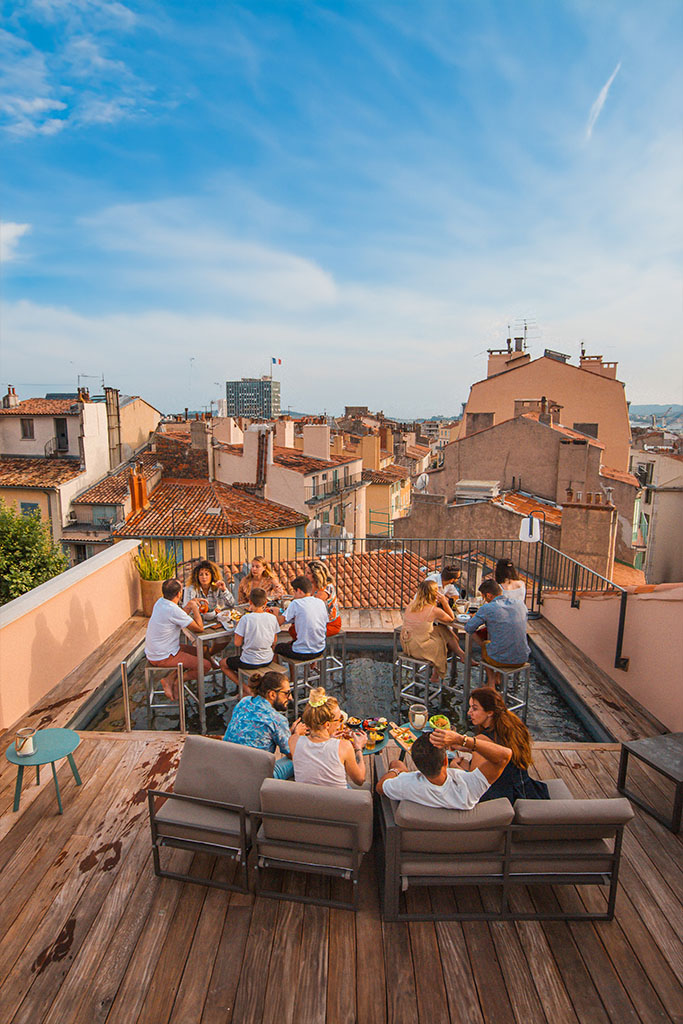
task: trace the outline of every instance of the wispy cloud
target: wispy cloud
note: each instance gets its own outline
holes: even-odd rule
[[[610,89],[621,67],[621,61],[619,61],[611,75],[599,93],[591,108],[588,119],[585,131],[585,143],[590,140],[596,123],[601,113],[607,98]]]
[[[4,222],[0,222],[0,263],[6,263],[15,258],[18,245],[21,238],[31,230],[31,225],[26,223]]]

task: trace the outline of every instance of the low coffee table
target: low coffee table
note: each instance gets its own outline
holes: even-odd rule
[[[81,786],[81,780],[72,753],[79,746],[80,738],[74,730],[61,728],[50,728],[37,731],[34,737],[35,752],[30,756],[17,755],[14,742],[6,751],[6,757],[8,761],[18,766],[13,809],[16,813],[19,809],[24,767],[35,767],[37,785],[40,781],[40,765],[51,764],[59,811],[63,813],[61,798],[55,762],[67,757],[77,785]]]
[[[670,733],[644,739],[623,743],[621,753],[617,786],[618,790],[675,833],[680,830],[683,807],[683,733]],[[663,816],[650,805],[626,788],[627,763],[629,754],[642,761],[673,782],[675,786],[673,810],[670,818]]]

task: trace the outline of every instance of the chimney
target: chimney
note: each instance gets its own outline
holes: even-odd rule
[[[361,451],[363,468],[367,470],[379,471],[380,467],[380,437],[376,434],[368,434],[361,437]]]
[[[539,417],[539,422],[545,424],[550,425],[552,421],[551,416],[548,410],[548,403],[547,399],[544,395],[541,399]]]
[[[185,407],[184,414],[185,412],[184,418],[186,422],[188,419],[189,411],[187,407]]]
[[[305,455],[322,459],[328,461],[330,456],[330,429],[328,425],[310,424],[306,424],[303,428],[303,451]]]
[[[15,387],[8,385],[8,391],[7,395],[3,396],[2,403],[2,407],[5,409],[15,408],[19,405],[19,401],[16,395]]]
[[[523,352],[523,341],[524,341],[523,337],[514,337],[515,348],[515,352]]]
[[[294,422],[290,419],[278,419],[275,424],[275,444],[280,447],[294,448]]]
[[[572,503],[574,499],[573,489],[569,486],[566,490],[566,499],[567,503]]]
[[[393,433],[391,429],[387,427],[382,427],[380,430],[381,445],[383,449],[387,451],[393,456],[394,452],[394,442]]]
[[[136,463],[129,473],[129,488],[131,499],[131,514],[141,510],[147,507],[149,502],[147,491],[146,481],[144,477],[143,468],[141,463]]]

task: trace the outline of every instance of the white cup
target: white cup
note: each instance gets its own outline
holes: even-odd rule
[[[20,756],[30,756],[35,753],[34,738],[37,730],[30,728],[17,729],[15,740],[15,747],[16,753]]]

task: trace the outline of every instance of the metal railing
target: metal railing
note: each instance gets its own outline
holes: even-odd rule
[[[307,484],[305,487],[305,499],[306,503],[311,503],[322,500],[328,497],[343,493],[356,487],[362,483],[362,474],[358,473],[354,473],[346,476],[334,477],[330,479],[318,482],[317,484]]]

